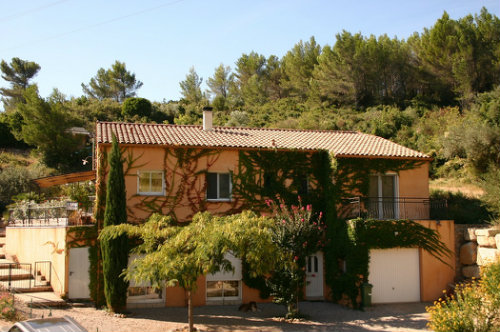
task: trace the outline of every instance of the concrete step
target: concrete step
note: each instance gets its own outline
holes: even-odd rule
[[[4,275],[0,275],[0,281],[17,280],[29,280],[34,279],[31,273],[28,272],[23,270],[11,270],[12,274],[10,275],[6,274]]]
[[[51,291],[45,291],[41,292],[26,292],[22,294],[15,294],[16,299],[26,303],[29,307],[38,308],[55,307],[60,308],[69,307],[68,303],[55,294]]]
[[[53,290],[54,289],[50,286],[35,286],[37,287],[25,288],[21,287],[17,288],[18,287],[12,287],[13,290],[17,293],[31,293],[48,292],[52,292]]]

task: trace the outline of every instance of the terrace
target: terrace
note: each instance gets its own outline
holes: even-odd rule
[[[59,226],[72,226],[89,225],[93,223],[93,213],[92,204],[88,207],[82,207],[78,202],[61,199],[56,199],[38,203],[31,201],[24,201],[13,204],[9,207],[8,227],[36,227]]]

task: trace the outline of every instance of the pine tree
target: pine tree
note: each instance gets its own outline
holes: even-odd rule
[[[12,109],[20,102],[24,102],[23,94],[30,85],[30,80],[37,74],[41,67],[37,63],[23,60],[16,57],[13,57],[10,64],[9,64],[2,60],[0,64],[0,70],[2,74],[1,76],[5,81],[10,82],[10,88],[0,88],[0,93],[3,97],[2,100],[5,110]]]
[[[288,51],[286,55],[283,57],[282,64],[284,76],[281,81],[283,87],[291,97],[297,97],[301,100],[305,100],[309,92],[310,87],[309,83],[311,79],[314,68],[318,63],[318,58],[321,52],[320,47],[312,36],[308,42],[301,41],[294,46],[292,50]]]
[[[128,282],[124,280],[122,274],[123,270],[127,268],[129,251],[128,246],[128,239],[126,235],[122,235],[113,239],[101,241],[101,246],[103,262],[104,288],[107,305],[110,310],[114,312],[120,312],[124,310],[126,305]],[[112,142],[112,146],[109,158],[109,166],[110,166],[106,191],[106,207],[104,215],[104,227],[126,223],[127,219],[126,206],[126,195],[124,179],[123,166],[120,151],[115,134],[113,135]]]
[[[142,82],[136,79],[135,74],[127,70],[125,63],[117,61],[110,67],[112,68],[106,70],[102,68],[99,69],[95,77],[91,78],[89,85],[81,84],[84,93],[91,98],[93,98],[101,100],[107,98],[112,98],[117,101],[121,102],[130,97],[135,97],[137,90],[141,88],[143,84]]]

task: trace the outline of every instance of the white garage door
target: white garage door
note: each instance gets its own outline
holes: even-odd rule
[[[378,249],[370,250],[369,281],[373,286],[372,295],[372,303],[420,302],[420,284],[419,261],[419,252],[417,248],[395,248],[393,249]]]

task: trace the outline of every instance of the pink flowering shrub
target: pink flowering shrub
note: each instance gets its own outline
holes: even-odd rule
[[[313,214],[313,210],[311,205],[303,206],[300,197],[298,199],[298,205],[287,206],[282,199],[278,198],[277,202],[271,200],[265,201],[272,210],[276,221],[275,226],[272,230],[272,238],[275,245],[279,248],[280,256],[276,268],[268,282],[275,303],[283,304],[287,306],[287,317],[296,317],[298,314],[298,301],[305,284],[305,266],[307,257],[315,253],[323,247],[323,232],[326,227],[322,221],[322,213]]]

